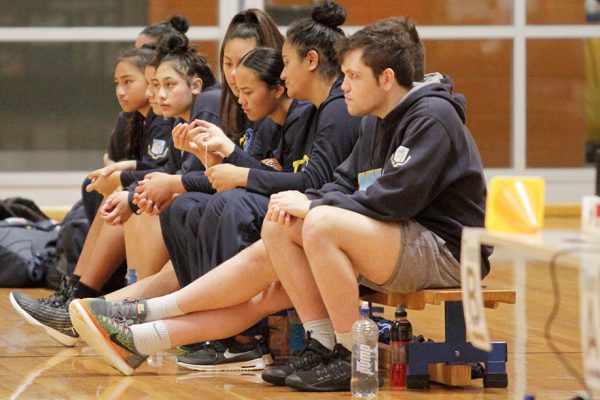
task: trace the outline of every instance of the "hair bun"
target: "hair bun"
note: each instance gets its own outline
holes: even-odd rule
[[[329,27],[333,29],[337,28],[345,22],[346,18],[346,10],[342,6],[337,4],[334,2],[327,2],[321,6],[315,8],[312,12],[311,16],[313,20],[321,24]]]
[[[179,33],[172,33],[164,36],[160,41],[158,47],[159,52],[164,54],[173,53],[183,53],[189,51],[189,42],[188,37],[184,35]]]
[[[169,24],[176,30],[181,33],[185,33],[188,31],[189,27],[189,23],[186,17],[182,15],[174,15],[169,19]]]

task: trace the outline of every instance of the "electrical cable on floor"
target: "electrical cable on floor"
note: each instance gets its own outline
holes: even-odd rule
[[[544,332],[544,337],[548,346],[555,354],[557,358],[571,376],[577,380],[582,387],[587,388],[584,378],[571,364],[563,355],[555,344],[551,334],[552,330],[552,326],[556,318],[560,308],[560,289],[558,283],[557,275],[556,271],[557,261],[560,257],[571,254],[584,253],[596,253],[600,254],[600,248],[586,247],[575,247],[559,250],[553,254],[549,262],[550,276],[553,289],[553,307],[546,321]],[[574,399],[582,398],[583,399],[591,397],[582,397],[579,392]]]

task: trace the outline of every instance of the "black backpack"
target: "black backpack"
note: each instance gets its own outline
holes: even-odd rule
[[[56,261],[54,265],[49,265],[47,270],[46,283],[49,288],[56,289],[60,282],[62,275],[70,275],[74,270],[83,247],[89,228],[89,222],[82,202],[80,199],[71,209],[60,224],[60,228],[58,234],[55,253],[56,257]]]
[[[55,247],[59,230],[58,225],[47,219],[36,222],[30,221],[23,218],[12,217],[0,221],[0,287],[41,287],[46,286],[45,277],[48,266],[56,262]]]
[[[26,219],[33,222],[36,222],[49,219],[32,200],[19,197],[12,197],[4,200],[0,200],[0,220],[13,217],[18,217]]]

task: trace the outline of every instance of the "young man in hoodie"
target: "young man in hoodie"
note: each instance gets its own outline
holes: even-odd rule
[[[417,33],[413,23],[405,18],[391,18],[371,24],[345,40],[338,50],[345,78],[342,86],[350,114],[357,116],[371,115],[363,119],[359,140],[350,156],[336,171],[336,179],[319,190],[310,190],[303,194],[296,192],[283,192],[272,196],[262,235],[270,259],[282,284],[304,323],[311,322],[335,334],[336,344],[329,361],[305,371],[297,371],[285,378],[285,384],[297,389],[313,391],[348,390],[350,385],[351,326],[358,317],[359,283],[383,292],[410,292],[429,287],[460,287],[459,263],[461,233],[463,226],[483,226],[486,189],[479,152],[466,126],[463,97],[450,94],[450,87],[440,82],[413,83],[414,64],[410,49]],[[482,249],[482,277],[489,272],[489,248]]]

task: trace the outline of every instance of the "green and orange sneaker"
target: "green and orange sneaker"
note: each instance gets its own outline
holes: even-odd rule
[[[148,356],[140,354],[135,347],[131,331],[128,327],[131,323],[131,319],[105,315],[109,314],[107,310],[110,303],[103,300],[89,298],[91,299],[79,299],[72,301],[69,307],[69,311],[72,322],[79,335],[101,356],[112,366],[125,375],[132,375],[135,369],[143,363]]]

